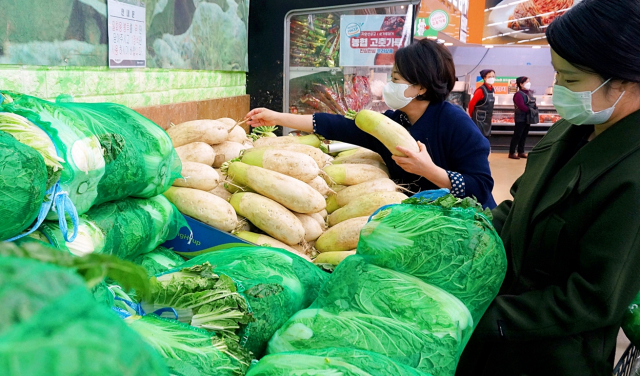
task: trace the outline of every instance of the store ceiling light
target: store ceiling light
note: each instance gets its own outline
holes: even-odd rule
[[[428,36],[427,39],[435,40],[439,39],[437,37],[433,36]]]
[[[485,45],[485,48],[492,49],[490,48],[494,48],[494,46],[492,45]]]
[[[541,49],[541,46],[532,46],[533,49]]]
[[[445,46],[453,46],[453,43],[449,42],[444,43]]]

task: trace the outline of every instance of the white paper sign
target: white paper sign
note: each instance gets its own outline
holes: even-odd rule
[[[142,68],[146,67],[146,19],[145,6],[136,6],[128,4],[115,0],[108,0],[108,10],[109,64],[109,68],[134,68],[138,67]]]

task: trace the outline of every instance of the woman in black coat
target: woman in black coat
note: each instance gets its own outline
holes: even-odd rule
[[[504,243],[509,263],[506,277],[499,293],[478,324],[460,360],[457,376],[597,376],[612,375],[616,341],[624,312],[640,289],[640,77],[640,46],[637,33],[640,28],[640,1],[616,0],[583,0],[553,22],[546,32],[557,77],[553,98],[554,106],[562,118],[529,154],[526,170],[511,189],[515,200],[503,202],[494,211],[494,224]]]

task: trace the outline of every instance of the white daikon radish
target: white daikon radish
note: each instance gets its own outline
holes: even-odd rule
[[[276,239],[290,246],[300,243],[304,240],[305,230],[300,221],[292,212],[277,202],[273,200],[255,193],[236,193],[231,198],[230,203],[238,214],[248,219],[255,226]]]
[[[341,208],[350,202],[366,194],[374,192],[394,192],[399,190],[399,187],[391,180],[387,178],[381,178],[347,187],[336,194],[336,199],[337,203]]]
[[[388,178],[388,175],[382,170],[376,167],[366,164],[339,164],[327,166],[323,169],[330,180],[328,183],[331,183],[350,186],[381,178]]]
[[[254,233],[247,231],[239,231],[233,234],[244,240],[248,241],[257,245],[267,245],[271,247],[283,249],[299,256],[309,261],[311,260],[307,255],[300,251],[267,235]]]
[[[325,179],[320,176],[317,176],[309,182],[308,183],[309,185],[320,193],[324,196],[328,196],[331,194],[335,194],[335,193],[328,185],[325,180]]]
[[[220,178],[217,172],[211,166],[196,162],[183,162],[182,167],[181,178],[176,179],[173,183],[174,186],[198,189],[205,191],[210,191],[218,186]]]
[[[401,203],[407,196],[398,192],[374,192],[362,196],[352,201],[348,204],[329,215],[328,220],[328,225],[331,227],[346,220],[353,218],[365,216],[369,216],[382,206]]]
[[[362,229],[368,221],[369,216],[364,216],[346,220],[330,228],[319,237],[316,242],[316,249],[320,252],[329,252],[348,251],[356,248],[359,240],[360,233]]]
[[[299,219],[303,226],[305,230],[305,241],[309,242],[314,241],[320,237],[324,230],[318,222],[318,221],[309,215],[304,214],[294,213],[295,216]]]
[[[213,165],[215,168],[219,168],[226,162],[239,157],[242,151],[246,149],[244,145],[240,143],[230,141],[226,141],[217,145],[213,145],[212,148],[216,156]]]
[[[231,231],[235,229],[237,225],[237,215],[230,203],[224,200],[219,197],[204,191],[188,188],[170,187],[163,195],[182,213],[223,231]]]
[[[269,170],[278,172],[302,181],[308,183],[322,173],[314,159],[306,154],[288,150],[270,149],[266,149],[262,148],[258,149],[254,148],[243,152],[241,158],[241,162],[254,166],[265,168]]]
[[[305,214],[318,212],[325,209],[326,203],[324,197],[317,191],[312,188],[307,184],[299,180],[277,172],[239,162],[234,162],[229,164],[227,175],[235,183],[253,189],[254,191],[272,199],[289,209],[295,212]]]
[[[226,125],[215,120],[194,120],[171,126],[166,130],[171,139],[174,147],[178,147],[195,142],[203,142],[211,145],[218,144],[227,140],[228,136],[228,130]]]
[[[204,164],[210,166],[212,166],[215,159],[215,153],[210,145],[206,143],[202,142],[194,142],[192,143],[175,148],[176,151],[182,162],[196,162]]]

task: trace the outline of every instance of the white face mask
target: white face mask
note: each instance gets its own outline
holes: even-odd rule
[[[485,79],[485,81],[487,84],[492,85],[495,83],[495,79],[496,78],[493,77]]]
[[[523,85],[523,86],[525,90],[530,90],[531,86],[531,84],[532,83],[528,82]]]
[[[588,91],[580,92],[574,92],[563,86],[554,85],[553,94],[553,104],[560,116],[575,125],[590,124],[595,125],[602,124],[608,121],[613,113],[617,104],[621,99],[625,92],[623,92],[613,106],[604,110],[595,113],[592,108],[592,94],[596,92],[610,81],[610,78],[592,92]]]
[[[392,109],[396,110],[401,109],[407,106],[414,98],[409,98],[405,97],[404,93],[411,85],[406,84],[396,83],[389,81],[385,86],[383,90],[383,97],[386,104]]]

